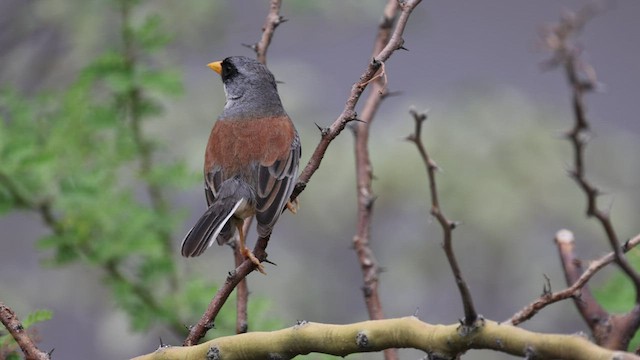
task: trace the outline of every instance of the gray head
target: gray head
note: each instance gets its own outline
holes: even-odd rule
[[[233,56],[207,65],[220,74],[223,82],[226,98],[225,108],[220,118],[240,118],[274,116],[285,115],[277,90],[276,80],[266,66],[253,59],[242,56]]]

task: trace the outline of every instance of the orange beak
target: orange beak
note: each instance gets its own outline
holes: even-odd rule
[[[221,63],[223,62],[221,61],[215,61],[217,62],[212,62],[206,65],[214,71],[219,74],[221,74],[222,68]]]

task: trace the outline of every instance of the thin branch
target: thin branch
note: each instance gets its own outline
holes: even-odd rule
[[[490,321],[483,321],[477,332],[467,333],[461,331],[459,324],[445,325],[433,325],[420,321],[414,316],[394,319],[373,320],[343,325],[322,324],[303,321],[294,327],[268,332],[256,332],[217,338],[194,347],[162,347],[150,354],[139,356],[133,360],[223,359],[289,359],[314,352],[344,357],[349,354],[374,352],[393,347],[418,349],[426,353],[428,359],[457,359],[468,350],[477,349],[489,349],[508,354],[533,359],[612,360],[640,360],[638,356],[630,353],[605,349],[594,344],[584,337],[575,335],[552,334],[533,332],[519,328]]]
[[[368,147],[370,126],[379,106],[386,94],[386,76],[379,76],[373,78],[368,82],[373,82],[372,87],[366,100],[360,119],[353,126],[355,141],[356,173],[358,208],[358,215],[357,232],[353,239],[353,243],[360,265],[363,277],[363,293],[370,319],[375,320],[383,319],[384,315],[378,291],[378,287],[380,268],[372,249],[369,245],[372,214],[375,197],[372,188],[372,175],[373,171]],[[392,27],[399,7],[396,0],[388,0],[382,19],[379,25],[373,52],[373,56],[377,55],[390,39]],[[396,349],[385,349],[385,360],[394,360],[398,358]],[[383,66],[381,72],[385,71]]]
[[[236,333],[238,334],[247,332],[249,327],[248,318],[248,305],[249,291],[246,276],[238,283],[236,290]],[[240,266],[244,262],[245,258],[239,250],[238,243],[234,243],[233,250],[236,268]],[[246,219],[243,225],[244,229],[243,230],[245,234],[247,234],[252,224],[253,217]]]
[[[357,116],[355,108],[368,83],[379,71],[383,63],[387,61],[395,51],[400,49],[404,46],[404,41],[402,37],[409,18],[412,12],[422,0],[407,0],[398,2],[401,8],[401,12],[393,32],[390,39],[378,55],[374,57],[356,83],[353,84],[350,94],[343,111],[333,123],[327,128],[321,128],[321,139],[319,143],[316,147],[309,161],[301,173],[295,188],[291,196],[291,200],[295,200],[304,189],[315,172],[319,168],[320,164],[329,145],[342,131],[350,121],[356,120]]]
[[[255,46],[255,51],[259,62],[266,65],[266,57],[267,51],[273,37],[275,30],[282,22],[287,21],[280,14],[281,0],[270,0],[270,9],[262,28],[262,36],[259,42]]]
[[[26,360],[49,360],[50,358],[49,354],[41,351],[32,340],[27,333],[25,329],[13,310],[0,301],[0,321],[11,335],[18,345],[24,354]]]
[[[567,230],[561,230],[556,234],[555,241],[558,246],[568,283],[572,285],[558,292],[544,294],[515,314],[506,322],[513,325],[517,325],[531,318],[548,305],[570,298],[575,300],[576,305],[584,317],[589,316],[593,322],[600,322],[609,316],[593,298],[587,286],[588,281],[601,269],[615,261],[615,254],[612,252],[590,263],[586,270],[582,272],[581,262],[575,258],[574,252],[575,240],[573,234]],[[627,252],[636,246],[640,243],[640,234],[625,243],[623,251]],[[593,317],[593,314],[601,314],[598,316]]]
[[[546,62],[547,67],[563,66],[571,92],[574,123],[572,128],[566,132],[566,137],[571,144],[574,154],[573,169],[569,172],[586,197],[586,216],[595,218],[602,228],[614,255],[615,262],[625,275],[631,280],[635,290],[635,305],[631,311],[623,315],[612,315],[594,322],[593,318],[598,318],[604,314],[600,306],[579,306],[581,314],[590,327],[599,344],[611,348],[626,349],[632,336],[640,327],[640,275],[631,265],[625,255],[612,221],[608,209],[602,209],[598,204],[598,199],[601,192],[586,176],[585,161],[585,152],[590,126],[586,113],[585,95],[596,90],[599,84],[594,68],[580,57],[580,49],[570,41],[580,32],[587,22],[604,9],[610,2],[601,1],[586,6],[576,13],[570,13],[563,16],[558,24],[548,29],[543,38],[544,43],[553,53],[552,58]]]
[[[574,115],[574,124],[572,129],[566,132],[566,136],[572,146],[574,153],[574,167],[571,171],[571,176],[583,191],[587,201],[586,213],[588,217],[595,217],[600,224],[615,255],[616,262],[621,269],[631,280],[635,287],[636,293],[636,303],[640,305],[640,276],[629,263],[623,252],[608,211],[600,208],[597,201],[601,191],[586,177],[585,162],[585,150],[589,133],[590,124],[586,114],[585,95],[597,89],[598,83],[594,69],[580,57],[580,49],[571,43],[571,38],[579,33],[587,22],[604,9],[604,1],[586,6],[577,13],[570,13],[563,16],[558,24],[550,28],[545,35],[544,43],[553,53],[553,58],[546,63],[552,65],[562,65],[566,74],[567,80],[572,92],[572,104]]]
[[[286,21],[280,14],[282,0],[271,0],[269,10],[262,28],[262,32],[261,39],[253,45],[249,46],[256,54],[257,60],[266,66],[266,54],[276,29],[282,22]],[[242,278],[238,284],[236,304],[236,333],[242,333],[247,332],[248,328],[248,312],[247,314],[249,293],[248,286],[246,278]],[[234,246],[234,256],[236,269],[241,264],[244,259],[241,255],[237,246]],[[247,234],[253,219],[252,216],[244,225],[244,233]]]
[[[407,137],[407,140],[413,142],[416,146],[424,162],[427,171],[431,200],[431,215],[435,217],[441,226],[443,233],[443,247],[460,293],[465,315],[463,320],[463,324],[472,328],[478,319],[478,315],[475,309],[469,287],[464,279],[454,253],[452,242],[452,231],[456,227],[456,223],[450,220],[444,215],[439,201],[436,180],[436,171],[439,169],[436,163],[429,155],[422,141],[421,136],[422,126],[427,117],[427,113],[419,113],[415,110],[411,108],[410,112],[414,119],[415,123],[415,132]]]
[[[256,269],[255,264],[249,259],[245,259],[235,270],[229,273],[225,282],[216,293],[205,312],[197,323],[189,329],[189,334],[183,343],[184,346],[192,346],[197,344],[201,338],[205,335],[207,331],[213,327],[214,321],[219,312],[231,293],[236,287],[240,281],[246,277],[250,273]],[[260,246],[266,248],[266,243]],[[256,255],[259,259],[262,257]]]

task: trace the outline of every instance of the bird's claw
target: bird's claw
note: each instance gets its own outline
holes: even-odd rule
[[[241,254],[246,258],[250,260],[255,264],[258,271],[263,274],[266,275],[266,273],[263,266],[260,261],[251,251],[251,250],[244,246],[241,250]]]

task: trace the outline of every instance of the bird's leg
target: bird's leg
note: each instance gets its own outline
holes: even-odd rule
[[[245,234],[243,230],[243,222],[240,222],[236,225],[239,232],[239,241],[240,253],[246,258],[250,259],[256,266],[258,271],[266,275],[266,271],[265,273],[264,268],[259,259],[251,252],[251,250],[246,247],[245,242]]]

